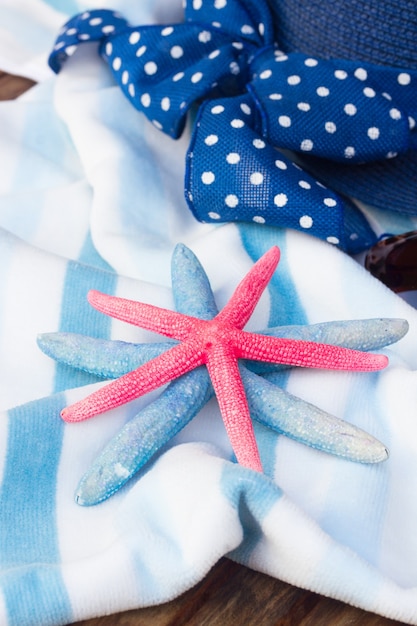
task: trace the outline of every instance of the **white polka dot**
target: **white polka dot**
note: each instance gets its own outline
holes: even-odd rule
[[[229,70],[232,75],[236,75],[240,74],[240,68],[239,64],[235,61],[232,61],[229,66]],[[220,51],[218,51],[219,53],[220,55]]]
[[[304,62],[306,66],[310,67],[314,67],[317,66],[318,62],[316,59],[312,58],[307,58]]]
[[[79,39],[82,40],[88,40],[90,39],[90,35],[86,33],[83,33],[79,35]]]
[[[245,103],[242,103],[240,106],[241,111],[247,115],[249,115],[251,114],[251,110],[250,106]]]
[[[216,58],[220,55],[220,51],[221,50],[217,49],[213,51],[208,55],[208,57],[211,61],[212,60]]]
[[[328,197],[326,198],[324,198],[323,202],[326,206],[331,207],[335,207],[337,204],[336,200],[334,198]]]
[[[365,87],[363,91],[363,92],[366,97],[372,98],[376,96],[376,94],[375,90],[370,87]]]
[[[174,31],[174,29],[172,26],[168,26],[164,28],[163,28],[161,32],[162,37],[163,36],[167,36],[171,35]]]
[[[142,45],[141,48],[140,46],[136,52],[136,56],[138,57],[140,57],[146,52],[147,48],[146,45]]]
[[[111,33],[115,30],[115,26],[113,25],[107,25],[102,28],[102,32],[105,34],[107,34]]]
[[[304,189],[311,189],[311,184],[309,182],[302,180],[301,179],[298,183],[299,186]]]
[[[151,98],[149,94],[147,93],[143,93],[145,94],[142,94],[140,99],[143,106],[147,108],[148,107],[150,106],[151,102]]]
[[[253,219],[253,221],[257,223],[264,224],[266,219],[261,216],[254,216]]]
[[[253,172],[250,177],[250,182],[254,185],[259,185],[263,183],[264,179],[264,177],[262,173],[258,172]]]
[[[272,93],[269,95],[269,99],[272,100],[281,100],[282,98],[282,94],[276,93]]]
[[[305,139],[301,142],[300,147],[300,149],[303,151],[311,151],[313,148],[313,141],[309,139]]]
[[[356,106],[350,103],[349,103],[344,106],[344,112],[348,115],[352,116],[356,114],[357,110]]]
[[[170,51],[170,54],[172,58],[177,59],[183,56],[184,52],[183,48],[181,46],[177,45],[176,45],[172,47]]]
[[[288,198],[286,194],[284,193],[280,193],[274,196],[274,204],[279,207],[282,207],[286,205],[288,201]]]
[[[66,34],[70,36],[75,34],[77,33],[77,29],[75,28],[71,28],[66,31]]]
[[[243,120],[236,118],[230,122],[230,125],[234,128],[242,128],[245,124]]]
[[[301,81],[301,80],[300,76],[296,75],[292,75],[287,78],[287,80],[288,84],[292,86],[298,85]]]
[[[392,96],[388,93],[386,92],[382,92],[382,96],[388,100],[390,101],[392,100]]]
[[[367,134],[370,139],[375,140],[379,138],[380,132],[378,128],[376,127],[371,127],[367,129]]]
[[[352,158],[355,154],[355,148],[352,146],[347,146],[344,151],[344,156],[347,158]]]
[[[278,123],[283,127],[290,127],[291,125],[291,119],[290,117],[285,115],[282,115],[278,117]]]
[[[213,114],[219,114],[223,112],[224,110],[224,106],[222,105],[217,105],[212,107],[211,112]]]
[[[217,21],[214,21],[211,23],[213,27],[220,28],[221,28],[221,23]]]
[[[275,61],[278,62],[288,61],[288,56],[284,54],[280,51],[276,51],[275,54]]]
[[[336,132],[336,124],[333,122],[329,121],[325,123],[325,129],[328,133],[332,133]]]
[[[390,116],[392,119],[397,120],[401,119],[402,116],[401,111],[395,108],[392,108],[389,112]]]
[[[202,43],[206,43],[210,41],[211,39],[211,34],[208,30],[204,30],[200,32],[198,36],[198,40]]]
[[[209,185],[213,183],[215,179],[215,177],[214,173],[210,171],[203,172],[201,179],[203,183]]]
[[[129,74],[127,70],[124,70],[122,74],[122,84],[126,85],[128,83],[129,79]]]
[[[240,156],[238,153],[234,152],[230,153],[226,156],[226,158],[227,162],[230,164],[237,164],[240,160]]]
[[[297,108],[302,111],[306,112],[310,110],[311,107],[310,104],[309,104],[305,102],[300,102],[297,104]]]
[[[81,19],[84,20],[88,18],[89,16],[90,18],[90,12],[87,11],[85,12],[81,15]]]
[[[287,164],[283,161],[278,159],[278,160],[275,161],[275,164],[278,169],[285,170],[287,169]]]
[[[200,81],[203,77],[203,73],[201,72],[195,72],[191,77],[191,81],[192,83],[196,83]]]
[[[193,0],[192,5],[192,6],[194,10],[198,10],[201,9],[203,3],[202,0]]]
[[[367,78],[367,71],[363,68],[357,68],[354,73],[355,77],[362,81],[366,80]]]
[[[112,63],[112,66],[115,71],[117,71],[121,68],[122,62],[120,57],[115,57]]]
[[[171,105],[170,98],[168,97],[164,97],[161,101],[161,106],[162,110],[167,111],[169,110]]]
[[[89,22],[90,25],[95,26],[101,24],[103,20],[101,19],[103,18],[95,17],[97,18],[92,18]]]
[[[339,238],[335,236],[329,236],[326,238],[327,242],[328,242],[332,244],[338,245],[340,242]]]
[[[238,197],[234,194],[230,194],[226,196],[225,201],[226,205],[232,208],[236,207],[238,205],[239,201]]]
[[[386,158],[389,159],[396,158],[394,157],[398,156],[398,154],[397,152],[391,151],[386,154]]]
[[[216,220],[220,219],[220,215],[218,213],[210,211],[208,214],[208,218],[209,217]]]
[[[152,119],[152,124],[157,128],[160,130],[162,130],[163,126],[162,125],[159,121],[154,119],[153,121]]]
[[[346,79],[348,75],[346,71],[344,70],[336,70],[334,73],[334,75],[337,79],[342,80]]]
[[[260,73],[259,77],[264,80],[269,78],[272,76],[272,72],[270,69],[266,69]]]
[[[324,97],[328,96],[330,92],[328,88],[324,86],[321,86],[317,88],[316,92],[320,97]]]
[[[252,143],[253,143],[253,146],[258,149],[262,149],[266,147],[266,145],[264,141],[263,140],[259,138],[255,138]]]
[[[215,8],[218,9],[223,9],[227,4],[227,0],[215,0],[214,5]]]
[[[65,42],[64,41],[60,41],[62,42],[58,42],[54,47],[54,50],[58,50],[65,46]]]
[[[258,31],[261,36],[263,36],[265,32],[265,27],[263,23],[261,21],[258,25]]]
[[[243,25],[241,29],[242,34],[247,34],[245,35],[253,34],[254,32],[254,30],[252,26],[248,25]]]
[[[128,91],[131,97],[133,98],[135,95],[135,88],[134,84],[130,83],[128,87]]]
[[[105,48],[105,53],[108,55],[106,56],[111,56],[113,49],[113,47],[111,42],[107,42]]]
[[[242,42],[233,42],[232,45],[235,49],[242,50],[243,48],[244,47]]]
[[[398,75],[397,80],[399,84],[404,86],[408,85],[411,81],[411,77],[410,74],[403,72]]]
[[[206,145],[210,146],[215,145],[218,141],[218,136],[214,134],[211,134],[207,136],[204,141]]]
[[[416,120],[411,116],[409,116],[408,119],[409,123],[409,127],[410,129],[414,129],[416,125]]]
[[[72,46],[67,46],[65,49],[66,54],[69,56],[73,55],[75,52],[77,48],[77,46],[75,45],[70,45]]]
[[[177,82],[183,78],[184,76],[184,72],[178,72],[178,73],[174,75],[172,79],[174,81],[172,82]]]
[[[299,223],[302,228],[311,228],[313,224],[313,220],[311,216],[307,215],[300,216]]]
[[[147,75],[154,75],[158,70],[157,64],[151,60],[144,65],[144,70]]]

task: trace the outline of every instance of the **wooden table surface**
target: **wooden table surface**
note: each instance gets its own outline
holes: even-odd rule
[[[223,558],[217,563],[204,580],[178,598],[164,605],[124,612],[119,614],[85,620],[77,623],[78,626],[329,626],[399,626],[400,622],[384,618],[379,616],[289,585],[271,577],[254,571]],[[33,85],[33,81],[17,76],[12,76],[0,71],[0,100],[7,100],[16,98]]]

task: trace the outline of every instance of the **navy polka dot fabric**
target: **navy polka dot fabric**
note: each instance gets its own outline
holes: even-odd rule
[[[117,13],[107,10],[85,12],[71,19],[61,31],[49,60],[51,68],[56,72],[82,42],[99,41],[99,50],[125,95],[157,128],[174,138],[181,136],[189,108],[197,104],[199,109],[187,158],[185,178],[186,200],[197,219],[211,222],[246,221],[299,229],[355,253],[374,244],[375,236],[365,219],[351,202],[328,189],[297,165],[300,157],[312,155],[333,162],[359,164],[390,159],[417,147],[415,124],[417,112],[417,72],[337,59],[326,60],[299,53],[283,54],[274,43],[272,22],[267,3],[260,0],[194,0],[186,4],[184,24],[132,27]],[[355,196],[354,180],[351,195]]]

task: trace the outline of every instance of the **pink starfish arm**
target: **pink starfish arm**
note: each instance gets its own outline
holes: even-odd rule
[[[206,353],[206,364],[218,402],[220,410],[230,442],[235,453],[238,463],[256,471],[263,472],[245,392],[234,353],[233,348],[226,345],[217,344]]]
[[[204,358],[201,352],[195,350],[194,345],[187,343],[182,343],[175,346],[136,369],[113,381],[81,400],[63,409],[60,416],[67,422],[78,422],[122,405],[143,395],[175,379],[202,364]]]
[[[235,335],[236,354],[238,358],[285,364],[295,366],[340,370],[373,371],[385,368],[388,364],[388,358],[384,355],[363,352],[351,349],[325,344],[308,341],[273,337],[242,331],[237,331]]]
[[[153,331],[171,338],[182,340],[186,339],[195,328],[195,318],[169,310],[152,305],[122,298],[108,295],[95,290],[90,290],[87,297],[90,304],[97,310],[109,316],[132,324],[148,330]]]
[[[222,323],[227,323],[238,328],[243,328],[251,316],[262,294],[269,282],[278,264],[280,256],[280,252],[278,246],[274,246],[258,260],[239,284],[228,302],[215,319]]]

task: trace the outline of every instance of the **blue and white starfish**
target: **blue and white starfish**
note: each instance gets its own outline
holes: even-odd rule
[[[206,367],[198,367],[170,383],[160,396],[137,414],[109,443],[81,481],[76,494],[77,503],[85,505],[96,504],[114,493],[195,416],[214,393]],[[245,389],[247,403],[251,417],[277,432],[284,434],[312,447],[355,461],[373,463],[387,459],[387,451],[384,445],[365,432],[289,394],[268,380],[270,370],[281,366],[243,360],[239,365],[239,373]],[[39,345],[43,351],[58,360],[107,378],[123,377],[137,368],[173,348],[178,343],[134,344],[96,339],[73,334],[54,333],[39,336]],[[336,322],[306,326],[281,327],[264,331],[264,335],[294,339],[301,343],[323,341],[331,352],[331,345],[363,350],[376,349],[400,339],[407,331],[407,322],[403,320],[364,320]],[[172,264],[173,291],[177,312],[186,314],[186,319],[211,320],[219,315],[207,276],[195,256],[185,246],[179,245],[174,252]],[[88,406],[82,401],[82,411]]]

